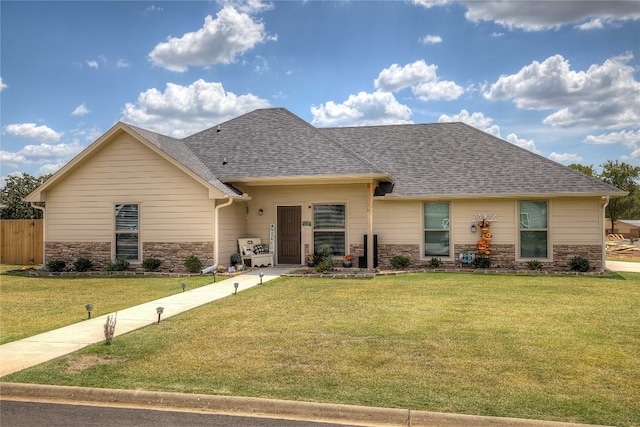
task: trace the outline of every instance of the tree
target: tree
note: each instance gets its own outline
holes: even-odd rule
[[[593,165],[585,166],[586,165],[576,164],[569,164],[568,167],[584,174],[591,177],[595,178],[599,178],[598,174],[597,173],[594,169]]]
[[[619,198],[611,199],[607,207],[607,214],[611,221],[611,234],[614,230],[616,220],[625,216],[631,218],[639,208],[635,204],[637,203],[640,192],[640,167],[635,167],[624,162],[617,161],[613,162],[609,160],[602,165],[603,170],[600,178],[605,182],[615,186],[620,189],[629,192],[628,196]]]
[[[41,211],[32,207],[29,203],[23,201],[24,196],[25,197],[48,179],[52,174],[36,177],[26,173],[19,175],[12,175],[7,177],[5,186],[0,190],[0,204],[7,206],[1,210],[1,215],[3,219],[41,219],[43,215]]]

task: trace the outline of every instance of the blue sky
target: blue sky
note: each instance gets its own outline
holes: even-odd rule
[[[442,0],[382,1],[217,1],[158,1],[56,2],[0,1],[1,28],[0,99],[1,137],[0,176],[23,172],[39,175],[56,171],[120,120],[175,137],[184,137],[257,108],[283,107],[318,127],[349,126],[462,121],[563,164],[578,163],[598,167],[607,160],[621,160],[640,167],[640,1],[466,1]],[[480,164],[490,166],[490,153],[472,152]]]

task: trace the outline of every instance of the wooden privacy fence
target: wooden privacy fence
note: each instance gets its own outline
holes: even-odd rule
[[[43,263],[43,220],[0,220],[0,264],[18,265],[22,264],[27,265],[35,265]]]

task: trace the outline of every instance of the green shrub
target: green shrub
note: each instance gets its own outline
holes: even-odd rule
[[[77,259],[76,259],[73,264],[73,269],[78,272],[83,272],[91,270],[93,268],[93,264],[91,260],[87,258],[83,258],[81,257]]]
[[[185,268],[191,273],[195,273],[199,272],[202,268],[202,262],[196,256],[192,255],[185,259],[184,264]]]
[[[397,270],[405,269],[409,267],[411,263],[411,261],[409,257],[402,255],[397,255],[393,257],[392,257],[390,261],[393,268]]]
[[[60,272],[64,270],[66,266],[66,262],[63,260],[58,259],[54,259],[47,262],[47,269],[52,272]]]
[[[142,262],[142,267],[147,271],[157,271],[161,265],[162,261],[156,258],[150,258],[145,258]]]
[[[570,267],[572,271],[585,272],[589,271],[590,267],[589,260],[580,256],[574,256],[571,260],[569,264]]]
[[[429,262],[430,267],[435,268],[437,268],[441,266],[442,264],[442,260],[439,258],[432,258]]]
[[[529,270],[541,270],[542,268],[542,263],[539,261],[534,259],[527,262],[527,267],[528,265]]]
[[[333,266],[331,261],[323,260],[315,265],[315,268],[316,272],[322,273],[326,273],[332,270]]]
[[[125,259],[121,257],[116,257],[116,258],[112,263],[111,261],[106,264],[106,270],[110,272],[117,271],[123,271],[127,270],[129,266],[129,262]]]
[[[243,263],[242,262],[242,258],[240,254],[241,253],[235,253],[231,255],[230,260],[231,265],[235,265]]]
[[[491,259],[487,256],[482,255],[475,257],[475,258],[472,262],[472,266],[475,268],[481,268],[483,269],[490,268],[491,264]]]

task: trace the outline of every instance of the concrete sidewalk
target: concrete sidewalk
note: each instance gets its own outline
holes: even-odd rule
[[[606,268],[612,271],[635,272],[640,273],[640,262],[634,262],[614,261],[606,260]]]
[[[262,283],[276,278],[290,270],[290,268],[274,267],[267,267],[242,274],[216,283],[173,295],[125,309],[117,312],[117,321],[115,331],[115,337],[158,322],[157,307],[163,307],[162,320],[231,295],[235,292],[234,283],[238,283],[238,293],[261,283],[259,273],[263,272]],[[91,344],[104,341],[104,327],[108,314],[20,340],[8,343],[0,346],[0,377],[34,366],[71,353]]]

